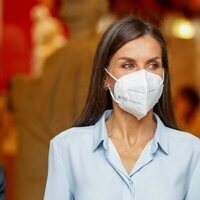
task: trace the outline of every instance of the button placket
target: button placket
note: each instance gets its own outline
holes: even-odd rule
[[[130,192],[130,194],[129,195],[131,200],[133,200],[133,198],[135,190],[134,181],[133,181],[131,176],[130,175],[127,181],[128,181],[128,188]]]
[[[123,196],[123,200],[133,200],[134,199],[133,196],[133,192],[131,187],[129,181],[128,182],[129,184],[125,187],[124,188]]]

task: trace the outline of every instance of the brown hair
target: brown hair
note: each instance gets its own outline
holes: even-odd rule
[[[161,47],[162,51],[162,65],[165,70],[164,85],[163,93],[158,103],[154,106],[153,110],[161,119],[166,126],[177,129],[177,127],[173,112],[171,100],[170,77],[169,78],[168,60],[166,44],[162,35],[158,28],[152,24],[139,19],[132,16],[128,16],[113,23],[106,31],[102,37],[97,48],[95,58],[94,57],[93,69],[90,82],[89,90],[85,106],[79,118],[74,125],[77,126],[86,126],[95,124],[101,117],[105,110],[112,109],[112,101],[108,90],[105,90],[104,86],[105,74],[106,73],[104,69],[108,66],[110,61],[115,52],[128,42],[137,38],[141,37],[145,35],[149,35],[158,41]]]

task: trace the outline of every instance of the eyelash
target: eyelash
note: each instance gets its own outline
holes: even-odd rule
[[[122,65],[122,68],[127,69],[131,69],[137,66],[134,64],[128,63],[126,63]],[[160,64],[158,63],[151,63],[146,66],[152,69],[156,69],[159,68]]]
[[[158,63],[151,63],[147,66],[149,67],[152,69],[156,69],[160,66],[159,65]],[[151,65],[153,67],[150,67]]]
[[[122,65],[122,68],[127,69],[129,69],[135,67],[135,65],[130,63],[126,63]]]

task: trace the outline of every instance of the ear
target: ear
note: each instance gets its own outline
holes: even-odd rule
[[[109,77],[106,75],[104,79],[104,89],[107,90],[108,90],[109,86],[110,88]]]

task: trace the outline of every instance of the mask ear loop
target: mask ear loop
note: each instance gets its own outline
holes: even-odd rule
[[[115,81],[120,82],[117,78],[115,78],[105,67],[105,70]]]
[[[163,67],[163,75],[162,80],[163,80],[160,85],[164,84],[162,85],[164,85],[165,75],[165,71]]]
[[[110,94],[112,98],[116,103],[120,104],[122,103],[115,98],[110,86],[108,88],[110,92]],[[105,70],[115,81],[120,82],[117,78],[115,78],[105,67]]]

